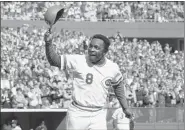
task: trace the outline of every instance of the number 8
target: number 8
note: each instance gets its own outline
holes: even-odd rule
[[[87,84],[91,84],[93,81],[93,75],[90,73],[89,72],[86,76],[86,82]]]

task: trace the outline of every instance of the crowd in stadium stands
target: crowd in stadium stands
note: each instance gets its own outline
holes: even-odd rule
[[[113,21],[134,22],[143,22],[147,21],[164,22],[169,22],[184,21],[184,10],[183,6],[184,2],[183,1],[179,2],[178,1],[172,2],[153,2],[155,1],[149,2],[71,2],[67,1],[69,2],[1,2],[1,19],[6,20],[6,19],[27,20],[43,20],[44,18],[44,12],[50,7],[54,5],[61,5],[66,8],[64,16],[63,15],[64,20],[71,19],[69,20],[82,21],[86,20],[89,21],[110,21],[115,20]]]
[[[33,27],[30,31],[28,25],[24,25],[23,27],[15,29],[2,27],[1,30],[1,108],[18,108],[22,109],[27,108],[67,108],[71,101],[71,95],[73,90],[72,79],[69,75],[70,72],[64,72],[55,67],[50,66],[45,55],[45,44],[43,39],[46,28],[39,28]],[[125,91],[129,106],[134,107],[165,107],[182,106],[184,103],[184,53],[180,51],[171,52],[171,48],[167,43],[163,49],[161,45],[157,40],[150,44],[148,41],[136,39],[130,40],[123,38],[119,32],[115,36],[109,37],[111,42],[110,50],[106,57],[118,64],[124,77]],[[83,54],[86,47],[90,39],[91,38],[82,34],[84,33],[65,30],[62,30],[55,34],[54,43],[55,48],[59,54],[67,53],[68,54]],[[110,89],[110,102],[109,107],[114,107],[117,101],[112,94],[114,90]]]

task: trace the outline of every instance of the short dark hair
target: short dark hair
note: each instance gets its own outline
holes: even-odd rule
[[[101,34],[96,34],[91,38],[94,39],[95,38],[103,40],[105,45],[105,51],[107,54],[108,50],[108,49],[110,45],[110,40],[105,36]]]

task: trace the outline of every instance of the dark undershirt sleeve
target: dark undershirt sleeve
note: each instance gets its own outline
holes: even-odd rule
[[[51,45],[51,41],[50,43],[46,43],[45,46],[46,55],[47,59],[51,66],[55,66],[59,68],[61,68],[61,56],[56,53],[54,49],[52,43]]]
[[[118,84],[120,85],[113,86],[115,94],[117,98],[120,103],[121,106],[123,110],[125,110],[129,107],[128,106],[126,98],[124,91],[124,86],[123,88],[122,83]]]

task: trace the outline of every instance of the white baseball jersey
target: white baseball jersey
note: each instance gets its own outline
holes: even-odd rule
[[[116,120],[117,120],[117,124],[120,124],[129,123],[129,119],[125,117],[125,113],[124,115],[122,108],[117,108],[119,109],[116,109],[112,116],[113,119]]]
[[[101,65],[95,65],[91,64],[86,55],[62,55],[61,58],[61,69],[65,70],[66,69],[71,71],[73,75],[73,85],[74,87],[72,99],[78,104],[82,106],[88,107],[90,108],[103,107],[105,106],[107,102],[108,90],[112,85],[116,85],[120,83],[121,82],[123,78],[121,73],[117,64],[107,59],[106,60],[105,64]]]
[[[128,118],[126,118],[124,113],[123,112],[122,108],[117,108],[119,109],[116,109],[112,116],[113,119],[116,120],[116,126],[117,130],[129,130],[129,126],[130,128],[129,123],[130,122]]]

